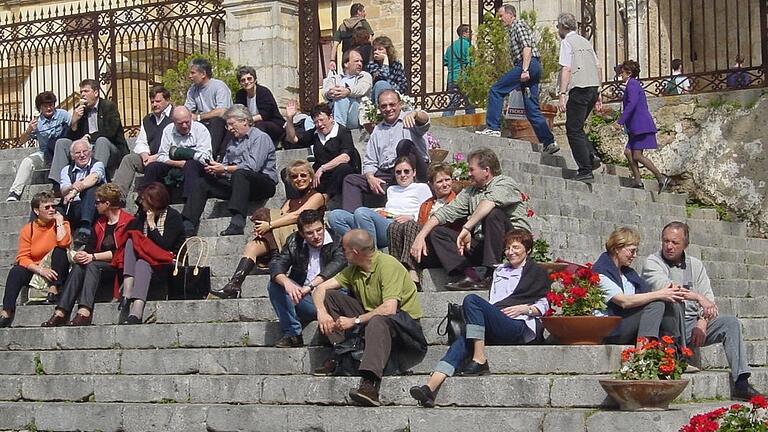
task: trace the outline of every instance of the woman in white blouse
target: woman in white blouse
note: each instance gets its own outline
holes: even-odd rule
[[[505,255],[508,262],[497,267],[494,273],[488,301],[473,293],[465,297],[463,303],[463,311],[466,324],[465,334],[454,341],[445,355],[437,364],[426,385],[411,387],[410,392],[411,396],[418,401],[420,406],[429,408],[434,407],[437,392],[447,377],[452,376],[459,370],[466,359],[471,359],[460,372],[464,376],[475,376],[491,374],[485,351],[486,344],[505,345],[526,344],[534,341],[542,335],[538,319],[550,308],[545,296],[550,287],[550,281],[546,270],[528,258],[533,246],[533,238],[530,232],[524,229],[513,229],[505,235]]]
[[[417,219],[421,204],[432,197],[432,192],[428,184],[414,182],[416,177],[415,165],[406,155],[397,159],[394,167],[396,184],[387,188],[387,201],[384,208],[376,209],[361,207],[357,209],[352,213],[342,209],[332,210],[328,216],[328,224],[339,238],[352,229],[365,229],[372,235],[377,248],[388,247],[389,241],[387,233],[389,225],[394,222],[403,223]]]

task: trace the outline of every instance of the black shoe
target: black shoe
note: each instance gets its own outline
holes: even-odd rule
[[[594,180],[594,175],[591,173],[584,173],[582,174],[577,174],[574,178],[573,176],[573,180],[581,181],[585,183],[592,183]]]
[[[371,380],[366,378],[362,378],[360,384],[357,389],[353,389],[349,391],[349,395],[352,400],[363,406],[374,407],[380,406],[379,395],[380,380]]]
[[[231,224],[229,224],[229,226],[224,230],[219,233],[220,236],[225,236],[240,235],[244,234],[244,227]]]
[[[644,189],[644,185],[641,181],[641,183],[637,183],[629,187],[639,189]]]
[[[249,275],[255,264],[253,260],[247,257],[242,257],[233,275],[226,285],[220,289],[211,289],[210,294],[223,299],[236,298],[240,296],[241,286],[247,275]]]
[[[0,328],[5,328],[10,327],[13,321],[13,315],[12,315],[8,317],[0,316]]]
[[[302,335],[297,335],[295,336],[285,336],[279,340],[275,343],[274,347],[279,348],[294,348],[303,347],[304,345],[303,339]]]
[[[334,375],[338,365],[337,361],[333,358],[329,358],[324,361],[322,365],[314,370],[312,375],[319,376],[330,376]]]
[[[474,290],[489,290],[491,286],[492,282],[492,273],[491,271],[491,276],[486,277],[483,279],[479,281],[474,284]]]
[[[748,383],[744,386],[733,387],[731,394],[731,398],[735,400],[748,401],[754,397],[762,394],[754,388],[751,384]]]
[[[591,170],[594,171],[598,169],[602,166],[602,162],[600,158],[597,156],[593,154],[592,156],[591,154]]]
[[[445,284],[444,288],[449,291],[462,291],[475,290],[479,289],[478,286],[482,281],[478,281],[466,276],[461,279],[454,282],[450,282]]]
[[[410,394],[414,399],[418,401],[419,405],[425,408],[433,408],[435,405],[436,392],[432,392],[430,388],[426,384],[421,386],[414,386],[410,388]]]
[[[464,368],[460,375],[465,376],[477,376],[488,375],[490,374],[489,363],[487,360],[484,364],[479,364],[472,359]]]
[[[76,250],[80,250],[84,248],[88,243],[90,239],[90,233],[83,230],[78,230],[74,240],[73,245]]]
[[[20,195],[14,192],[9,192],[6,202],[15,202],[20,201],[21,197]]]
[[[133,325],[142,324],[142,319],[137,317],[133,315],[129,315],[126,320],[125,323],[125,324],[129,325]]]
[[[662,193],[666,191],[669,187],[671,180],[669,177],[665,176],[664,177],[660,182],[659,180],[659,193]]]

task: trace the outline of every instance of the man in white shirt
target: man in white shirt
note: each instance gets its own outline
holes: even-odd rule
[[[170,93],[164,86],[153,86],[149,92],[151,112],[142,119],[140,132],[136,140],[133,152],[123,157],[119,167],[113,177],[113,182],[119,186],[126,197],[129,193],[136,173],[143,173],[146,166],[157,160],[157,153],[159,149],[163,131],[166,126],[172,123],[171,116],[173,108],[170,98]]]
[[[683,63],[681,59],[673,59],[671,63],[672,72],[670,78],[665,81],[664,88],[665,95],[678,95],[691,92],[691,82],[689,78],[683,74]]]
[[[183,182],[182,196],[186,198],[193,193],[196,180],[204,174],[201,166],[205,166],[212,160],[211,149],[211,136],[207,129],[199,122],[192,120],[193,115],[186,107],[178,106],[173,111],[171,118],[173,123],[166,126],[163,131],[156,159],[145,167],[144,176],[145,183],[157,181],[164,183],[168,186],[176,186]],[[186,161],[192,159],[197,160],[201,164],[187,164]],[[183,176],[183,180],[179,177]]]
[[[70,151],[72,162],[60,170],[59,182],[62,195],[61,212],[70,222],[72,226],[77,228],[76,235],[73,243],[76,249],[86,245],[91,235],[91,226],[96,216],[96,186],[105,182],[106,174],[103,163],[92,158],[92,148],[86,138],[82,138],[73,142],[70,147]]]

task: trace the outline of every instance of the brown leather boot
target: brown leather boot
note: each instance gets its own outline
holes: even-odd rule
[[[226,285],[220,289],[211,289],[210,294],[223,299],[239,297],[242,283],[243,283],[247,275],[249,275],[253,268],[255,263],[250,257],[242,257],[233,275]]]

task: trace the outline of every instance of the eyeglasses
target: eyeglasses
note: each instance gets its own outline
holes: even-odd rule
[[[95,200],[95,204],[97,205],[106,203],[108,201],[98,200],[99,199]]]
[[[636,255],[638,252],[638,248],[636,247],[625,247],[625,250],[632,255]]]
[[[381,109],[385,109],[389,107],[395,107],[399,104],[397,103],[391,103],[389,104],[379,104],[379,108]]]
[[[41,209],[45,210],[49,210],[54,208],[56,207],[52,204],[47,204],[41,207],[43,208]]]
[[[309,178],[309,174],[307,173],[301,173],[297,174],[291,174],[289,175],[290,179],[294,179],[303,178],[301,179]]]
[[[395,171],[396,175],[407,175],[411,174],[412,170],[410,169],[405,169],[401,170],[397,170]]]

